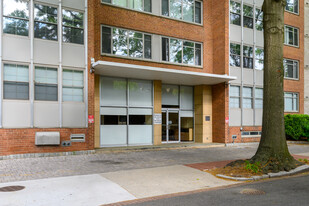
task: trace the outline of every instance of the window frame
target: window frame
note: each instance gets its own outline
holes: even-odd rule
[[[299,61],[294,59],[283,58],[283,65],[285,65],[285,60],[292,61],[293,61],[293,71],[295,68],[294,67],[296,61],[298,66],[296,69],[297,69],[297,78],[286,77],[285,74],[285,70],[284,73],[284,79],[289,80],[299,80]]]
[[[299,97],[299,93],[297,92],[284,92],[284,112],[287,113],[298,113],[299,111],[299,104],[300,106]],[[290,110],[286,110],[285,103],[286,99],[285,101],[286,98],[292,99],[292,108],[291,112]],[[294,99],[298,100],[296,102],[296,110],[294,110]],[[290,97],[286,97],[286,94],[292,94],[292,98]]]
[[[203,25],[203,9],[204,11],[203,4],[203,0],[194,0],[193,8],[193,12],[194,20],[192,21],[187,21],[183,19],[183,0],[181,0],[181,19],[174,18],[170,16],[171,11],[170,10],[170,0],[166,0],[168,1],[168,15],[164,15],[162,11],[162,0],[160,0],[160,6],[161,4],[160,12],[160,16],[171,19],[184,22],[193,24],[200,25],[200,26]],[[196,23],[195,15],[196,11],[195,10],[195,2],[199,2],[201,5],[201,23]]]
[[[192,67],[203,68],[203,43],[189,40],[182,39],[171,37],[161,35],[160,38],[160,62],[163,63],[171,64],[176,65],[180,65]],[[171,42],[170,44],[171,39],[179,40],[182,41],[182,61],[181,63],[171,62],[170,59],[170,50]],[[184,42],[186,41],[194,43],[194,64],[192,65],[183,63],[183,56]],[[162,58],[162,50],[163,52],[162,44],[162,40],[163,38],[167,38],[169,43],[169,59],[168,61],[164,61]],[[196,53],[195,55],[196,48],[196,44],[200,44],[201,46],[201,65],[197,65],[196,66],[195,61]]]
[[[138,31],[124,28],[120,27],[115,27],[101,24],[100,30],[100,34],[101,46],[100,44],[101,50],[101,55],[104,56],[110,56],[122,58],[132,59],[136,60],[151,61],[153,60],[153,34]],[[142,58],[134,57],[130,57],[129,50],[129,35],[127,35],[127,56],[124,56],[113,54],[113,28],[118,29],[126,30],[129,32],[134,32],[141,33],[143,36],[143,56]],[[103,27],[106,27],[111,29],[111,52],[109,53],[104,53],[103,50],[103,39],[102,37]],[[147,35],[151,37],[151,58],[145,58],[145,35]]]
[[[263,57],[266,57],[265,56],[265,51],[263,47],[261,47],[255,46],[254,49],[254,69],[259,71],[263,71],[264,69],[264,58],[262,59],[258,58],[257,59],[256,50],[259,49],[263,50]],[[256,66],[256,60],[262,61],[263,63],[263,69],[257,69]]]
[[[229,17],[230,19],[229,24],[232,24],[233,25],[242,27],[242,12],[241,3],[237,1],[231,0],[229,2]],[[231,1],[235,2],[236,3],[240,4],[240,13],[231,12]],[[237,24],[231,23],[231,14],[235,15],[239,15],[240,19],[240,23],[239,25]]]
[[[241,57],[242,56],[241,54],[242,50],[241,46],[242,48],[241,44],[233,42],[230,42],[229,48],[229,52],[230,56],[228,57],[235,56],[239,57],[240,63],[239,61],[239,66],[235,66],[231,65],[231,63],[229,60],[229,66],[232,67],[242,68],[242,63],[243,61]],[[231,54],[231,44],[238,45],[240,47],[239,51],[239,55],[237,54]]]
[[[26,3],[28,7],[28,18],[24,18],[11,16],[4,15],[4,11],[3,0],[1,0],[2,2],[2,8],[1,7],[0,9],[2,9],[2,18],[0,21],[2,21],[2,30],[1,32],[5,35],[15,35],[23,37],[29,37],[30,35],[30,28],[31,30],[30,25],[30,1],[28,0],[21,0]],[[14,33],[15,34],[9,33],[4,32],[4,20],[5,18],[9,19],[12,18],[10,19],[21,20],[27,22],[28,22],[27,35],[22,35]]]
[[[293,26],[287,25],[285,23],[284,28],[284,44],[285,46],[289,46],[299,48],[300,39],[299,39],[300,37],[299,32],[299,28]],[[286,28],[288,27],[293,29],[293,44],[290,44],[285,41],[289,39],[285,38],[289,35],[286,35]],[[297,41],[297,45],[293,45],[295,44],[295,38],[294,40],[295,34],[295,29],[297,30],[297,34],[298,36]]]
[[[58,102],[59,100],[59,77],[58,79],[59,75],[59,68],[57,67],[55,67],[43,65],[36,64],[35,66],[34,64],[34,75],[33,79],[34,83],[34,101],[52,102]],[[55,69],[57,72],[57,76],[56,78],[57,82],[56,84],[48,83],[37,83],[36,80],[36,74],[35,76],[36,67],[39,67],[47,69]],[[36,90],[36,85],[52,86],[56,86],[57,90],[57,100],[41,100],[43,99],[37,100],[36,97],[35,93],[36,95],[35,88]]]
[[[242,51],[241,49],[242,53],[242,58],[243,56],[242,61],[242,68],[247,69],[255,69],[254,64],[255,57],[254,55],[255,49],[254,51],[254,46],[245,44],[242,45]],[[247,47],[251,47],[252,49],[252,57],[248,56],[245,56],[244,51],[245,51],[244,49],[245,45]],[[252,68],[248,67],[245,67],[244,65],[245,61],[244,60],[245,58],[250,59],[252,59]]]
[[[298,12],[296,12],[295,13],[294,8],[293,6],[293,11],[290,11],[286,9],[286,8],[285,6],[285,11],[295,15],[299,15],[300,5],[299,4],[299,0],[295,0],[294,1],[295,4],[295,1],[298,1]],[[286,6],[287,6],[287,5],[286,4]]]
[[[62,38],[61,40],[63,44],[69,44],[80,45],[85,46],[85,22],[86,24],[85,19],[85,11],[80,10],[76,9],[69,8],[65,7],[62,7],[61,14],[61,23],[62,21],[61,28],[62,32],[61,36],[62,34]],[[63,16],[64,18],[64,11],[63,13],[64,9],[66,11],[78,12],[83,14],[83,26],[84,27],[80,28],[73,26],[68,26],[64,25]],[[78,29],[83,31],[83,42],[82,44],[73,42],[68,42],[64,41],[64,30],[63,28],[65,27],[70,27],[68,28]],[[87,30],[86,32],[88,32]]]
[[[34,2],[33,5],[33,12],[35,9],[35,5],[39,5],[43,6],[52,7],[56,9],[57,11],[56,23],[47,22],[43,21],[35,20],[36,16],[35,18],[35,13],[33,13],[33,30],[34,28],[33,38],[38,39],[44,40],[48,40],[58,42],[59,40],[59,30],[58,26],[59,18],[59,9],[58,4],[55,8],[55,5],[51,5],[44,3],[38,2]],[[57,32],[56,33],[57,39],[53,40],[55,39],[45,39],[37,37],[35,37],[35,23],[37,22],[49,25],[56,25]],[[66,43],[70,43],[68,42],[63,42]],[[61,13],[62,15],[62,12]],[[62,22],[62,19],[61,20]],[[63,28],[63,25],[62,26]]]
[[[263,25],[264,27],[263,20],[264,14],[262,10],[262,8],[259,8],[255,7],[255,12],[254,10],[255,14],[254,13],[255,17],[255,21],[254,24],[256,32],[257,31],[261,31],[262,33],[264,29],[262,28],[264,28]],[[261,10],[260,11],[262,14],[262,20],[258,19],[257,14],[256,16],[257,10]],[[260,30],[261,29],[257,29],[257,22],[258,22],[261,21],[262,29]]]
[[[242,19],[243,23],[242,21],[242,27],[244,28],[251,29],[253,30],[255,26],[255,21],[254,17],[255,13],[254,15],[255,10],[254,12],[254,7],[251,6],[246,4],[243,4],[243,7],[246,6],[252,8],[252,17],[248,16],[247,17],[244,13],[244,8],[242,8],[242,11],[241,12],[243,17]],[[244,21],[245,18],[251,19],[252,21],[252,28],[250,27],[245,26]]]
[[[229,90],[229,108],[232,109],[240,109],[242,107],[241,98],[241,86],[235,85],[230,85]],[[238,87],[239,91],[239,96],[232,96],[230,91],[231,89],[231,87]],[[237,107],[231,107],[231,103],[230,103],[231,101],[230,100],[231,98],[236,99],[240,100],[239,101],[239,106]]]
[[[61,83],[62,83],[61,90],[62,99],[62,103],[85,103],[85,87],[86,89],[85,82],[85,70],[81,69],[75,69],[74,67],[74,69],[66,67],[63,67],[61,71],[62,72],[62,76]],[[83,87],[72,86],[68,86],[63,84],[63,71],[65,70],[69,70],[74,72],[75,71],[82,72],[83,74]],[[82,89],[83,93],[83,101],[64,101],[63,95],[64,97],[63,90],[65,88],[73,88]]]
[[[256,94],[256,90],[261,89],[263,92],[263,94],[264,95],[264,89],[260,87],[255,87],[254,90],[254,109],[263,109],[263,97],[264,96],[260,97],[257,97]],[[262,100],[262,107],[260,108],[258,108],[256,107],[257,103],[256,105],[256,100]]]
[[[113,0],[109,0],[111,1],[111,3],[105,2],[102,0],[100,0],[102,4],[110,5],[113,6],[123,8],[134,11],[141,12],[149,14],[152,14],[153,13],[152,2],[154,0],[151,0],[151,11],[149,12],[150,11],[145,11],[145,0],[142,0],[143,8],[143,10],[140,10],[132,8],[129,7],[129,0],[126,0],[126,4],[127,6],[125,7],[114,4],[113,5]]]
[[[253,100],[254,100],[253,87],[247,86],[242,86],[241,89],[241,95],[242,99],[241,108],[244,109],[254,109]],[[251,97],[248,97],[244,96],[244,88],[248,88],[251,89]],[[251,100],[251,106],[250,108],[244,107],[244,99]]]

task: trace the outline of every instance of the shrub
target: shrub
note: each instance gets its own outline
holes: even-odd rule
[[[261,166],[260,162],[256,162],[252,164],[253,163],[250,163],[247,159],[245,162],[245,166],[244,166],[246,170],[256,174],[257,173],[261,171]]]
[[[294,115],[289,114],[285,116],[285,130],[287,138],[291,138],[295,140],[300,140],[298,139],[305,137],[308,141],[309,135],[309,115],[298,114],[294,114]]]

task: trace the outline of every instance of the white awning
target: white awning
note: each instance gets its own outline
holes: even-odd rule
[[[220,75],[207,73],[187,71],[171,69],[163,68],[138,65],[120,63],[104,61],[97,61],[92,64],[92,66],[95,70],[95,74],[101,74],[99,75],[118,77],[137,79],[156,80],[161,80],[162,83],[169,84],[196,85],[214,85],[220,83],[231,81],[236,79],[236,77],[225,75]]]

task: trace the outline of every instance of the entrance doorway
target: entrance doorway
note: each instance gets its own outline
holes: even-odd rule
[[[180,123],[179,114],[179,110],[173,110],[167,109],[162,111],[162,142],[165,143],[173,143],[180,142],[180,132],[179,121]]]

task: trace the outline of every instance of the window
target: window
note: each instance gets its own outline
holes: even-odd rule
[[[241,51],[240,46],[239,44],[231,43],[230,46],[230,66],[240,67]]]
[[[231,1],[230,2],[230,23],[236,25],[241,26],[241,4],[237,2]]]
[[[127,116],[123,115],[101,115],[101,125],[127,125]]]
[[[263,13],[261,9],[256,8],[255,12],[255,16],[256,20],[255,18],[256,24],[255,22],[256,30],[262,31],[263,29]]]
[[[255,69],[259,70],[263,70],[264,66],[264,49],[260,48],[255,48]]]
[[[139,58],[152,59],[152,39],[151,35],[146,34],[129,30],[122,29],[102,26],[102,53],[112,54],[116,55],[130,57],[135,58]]]
[[[245,46],[244,44],[243,49],[243,67],[246,68],[253,69],[253,47],[249,46]]]
[[[242,138],[244,135],[244,137],[249,136],[261,136],[262,132],[260,131],[245,131],[241,132],[241,134]]]
[[[55,68],[42,67],[36,66],[35,69],[35,100],[58,101],[58,78],[57,69]]]
[[[84,87],[84,82],[83,71],[71,70],[64,69],[63,72],[63,101],[70,101],[79,102],[83,102],[84,97],[83,93]]]
[[[201,1],[187,0],[162,0],[162,15],[172,17],[170,18],[180,19],[185,21],[198,23],[201,24],[202,14],[202,5]]]
[[[283,42],[287,45],[296,46],[298,47],[299,46],[299,42],[298,38],[299,36],[299,32],[298,28],[293,27],[285,25],[285,35],[284,33],[285,38],[285,42]]]
[[[284,76],[285,78],[298,79],[299,69],[299,65],[298,61],[294,60],[284,59]]]
[[[29,70],[28,66],[23,65],[9,64],[4,64],[4,71],[3,87],[4,91],[3,92],[3,98],[6,99],[13,99],[28,100],[29,98]]]
[[[242,96],[243,94],[243,108],[245,108],[249,109],[253,108],[252,103],[253,96],[252,93],[252,88],[248,87],[243,87],[243,88],[242,92],[243,90]]]
[[[34,37],[37,38],[45,39],[50,40],[56,40],[58,39],[57,18],[57,8],[52,7],[43,5],[35,4],[34,7]]]
[[[103,3],[107,3],[115,5],[132,9],[140,11],[151,12],[152,12],[152,0],[102,0]]]
[[[298,98],[298,93],[294,93],[286,92],[284,94],[284,98],[285,112],[298,112],[299,99]]]
[[[238,86],[230,86],[230,104],[229,102],[230,108],[240,108],[240,87]]]
[[[3,32],[5,33],[24,36],[28,36],[29,26],[29,6],[27,1],[21,0],[3,0]]]
[[[299,5],[298,0],[286,0],[286,6],[285,10],[293,13],[297,14],[299,13],[298,9],[299,11]]]
[[[162,60],[164,61],[168,61],[174,63],[180,63],[188,65],[194,65],[201,66],[202,62],[201,51],[202,47],[200,43],[171,38],[162,37]]]
[[[258,109],[262,109],[263,107],[263,89],[261,88],[255,88],[255,108]]]
[[[67,10],[63,10],[63,42],[73,43],[80,44],[84,44],[84,26],[83,24],[84,14],[80,12]]]
[[[243,5],[243,25],[244,27],[253,29],[253,8],[249,6],[245,5]]]
[[[132,125],[152,125],[152,115],[129,115],[129,124]]]

